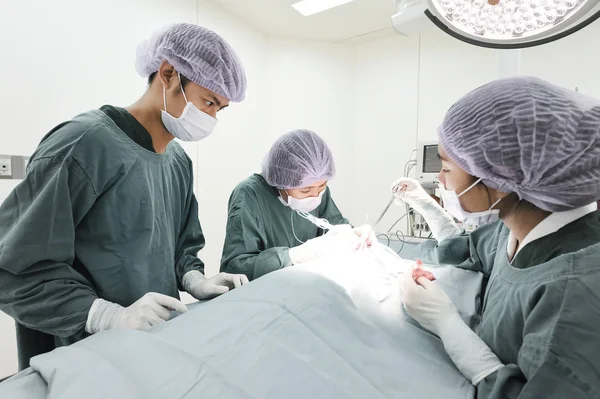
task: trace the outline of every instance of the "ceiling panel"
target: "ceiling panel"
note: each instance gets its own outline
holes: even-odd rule
[[[395,34],[391,26],[390,19],[395,10],[392,0],[355,0],[349,3],[306,17],[297,12],[291,5],[298,0],[211,0],[215,3],[266,34],[281,36],[337,42],[344,41],[363,41],[388,35]]]

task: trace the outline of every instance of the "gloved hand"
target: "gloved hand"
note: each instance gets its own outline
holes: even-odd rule
[[[141,298],[130,306],[126,308],[120,305],[99,298],[95,300],[88,314],[85,330],[91,334],[106,330],[117,329],[123,329],[146,330],[153,326],[169,320],[172,310],[182,313],[187,312],[187,308],[181,301],[169,296],[152,292],[146,294]]]
[[[374,230],[372,226],[368,225],[364,225],[353,229],[354,233],[360,238],[361,245],[365,245],[370,248],[376,241],[377,243],[377,238]]]
[[[413,278],[413,273],[406,273],[403,278],[399,280],[400,295],[403,301],[405,309],[410,316],[421,324],[425,328],[430,331],[439,336],[440,332],[448,321],[452,322],[455,316],[460,317],[456,308],[452,301],[438,285],[424,277],[419,277],[416,282]]]
[[[465,324],[451,300],[437,284],[424,277],[419,277],[415,283],[411,273],[406,273],[403,278],[399,280],[400,295],[407,313],[424,327],[440,337],[449,356],[458,368],[475,386],[482,380],[504,366],[487,345]]]
[[[360,239],[354,232],[351,226],[347,225],[341,225],[327,232],[325,235],[309,240],[305,243],[293,248],[289,248],[289,255],[293,264],[298,264],[303,263],[325,256],[336,254],[346,254],[356,251],[360,245]]]
[[[413,202],[423,199],[431,198],[427,192],[423,188],[417,180],[410,178],[400,178],[393,183],[390,190],[396,197],[396,204],[401,205],[406,201],[408,203],[412,206]]]
[[[409,178],[401,178],[393,183],[391,189],[392,193],[396,196],[396,203],[399,204],[407,203],[424,217],[431,230],[433,237],[439,242],[452,237],[460,235],[460,230],[450,215],[435,201],[431,197],[416,180]]]
[[[194,270],[185,274],[183,278],[182,284],[185,290],[195,298],[199,300],[209,299],[225,293],[234,288],[238,288],[249,282],[247,276],[243,274],[238,274],[220,273],[208,279],[200,272],[196,270]]]

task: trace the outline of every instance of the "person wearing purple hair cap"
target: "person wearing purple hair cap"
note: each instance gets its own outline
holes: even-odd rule
[[[482,272],[486,281],[476,326],[473,331],[464,323],[455,306],[436,282],[424,278],[400,280],[399,290],[407,312],[424,327],[439,336],[455,366],[475,385],[478,398],[583,398],[600,397],[600,262],[600,216],[596,202],[600,195],[600,101],[530,77],[515,77],[489,83],[464,96],[448,112],[439,130],[439,154],[443,165],[439,176],[441,195],[448,211],[459,219],[474,214],[496,214],[499,220],[476,229],[471,234],[449,238],[439,243],[426,243],[421,248],[421,260]]]
[[[162,134],[152,139],[167,144],[173,136],[183,141],[198,141],[210,135],[217,123],[216,114],[227,107],[231,101],[240,102],[245,98],[246,80],[244,69],[240,60],[232,48],[217,34],[198,25],[181,23],[155,33],[151,38],[141,43],[137,50],[136,69],[141,76],[148,78],[150,86],[145,96],[130,108],[133,115],[162,130]]]
[[[77,341],[100,331],[114,329],[146,329],[169,319],[172,310],[184,313],[188,308],[179,300],[179,290],[185,290],[197,299],[212,298],[248,282],[246,276],[221,273],[208,279],[204,274],[204,263],[196,256],[205,243],[198,216],[198,206],[193,190],[193,171],[191,159],[174,139],[199,140],[210,134],[216,122],[216,114],[232,101],[242,101],[245,95],[246,81],[242,64],[231,47],[217,34],[197,25],[178,24],[161,31],[138,47],[137,70],[150,81],[147,91],[136,103],[126,108],[108,105],[80,115],[58,126],[45,136],[30,160],[25,181],[16,188],[0,206],[0,309],[16,320],[20,370],[28,367],[31,357]]]
[[[335,204],[327,184],[335,175],[335,166],[332,153],[325,141],[314,132],[307,130],[294,130],[277,139],[264,159],[261,174],[254,174],[239,184],[234,190],[229,201],[229,213],[221,266],[221,272],[243,273],[251,280],[273,271],[315,259],[322,256],[352,252],[361,244],[360,237],[369,245],[374,241],[372,230],[369,226],[352,229]],[[325,219],[336,228],[323,235],[324,231],[308,220],[299,216],[297,212],[310,214],[320,219]]]

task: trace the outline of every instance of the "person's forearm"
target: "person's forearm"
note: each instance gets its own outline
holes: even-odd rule
[[[62,337],[67,337],[84,331],[88,313],[97,297],[92,287],[84,283],[85,279],[80,275],[76,273],[67,264],[56,264],[52,266],[47,263],[39,266],[39,272],[15,275],[0,268],[0,309],[24,326],[52,335]]]
[[[457,313],[454,317],[450,317],[439,329],[439,335],[449,356],[463,375],[471,381],[474,386],[489,375],[503,367],[503,365],[498,358],[476,333],[471,330],[464,322]]]

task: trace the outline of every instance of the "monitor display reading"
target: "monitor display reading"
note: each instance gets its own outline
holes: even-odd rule
[[[439,173],[442,168],[442,163],[438,156],[438,145],[427,145],[423,147],[423,167],[422,173]]]

